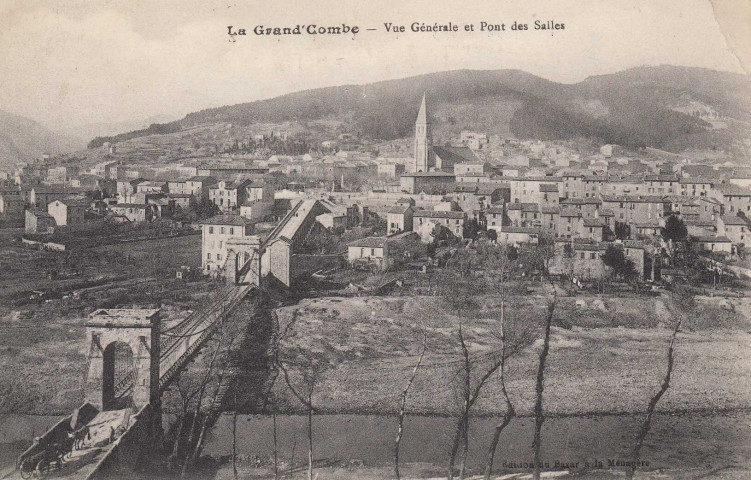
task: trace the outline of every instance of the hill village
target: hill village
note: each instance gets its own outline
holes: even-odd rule
[[[123,149],[117,144],[103,144],[106,159],[85,169],[70,158],[48,157],[0,174],[0,219],[4,226],[24,226],[24,243],[35,248],[64,250],[103,226],[136,232],[143,226],[202,231],[200,271],[191,274],[217,275],[228,272],[230,258],[251,241],[277,235],[277,258],[289,259],[274,267],[276,277],[289,286],[292,278],[311,271],[311,264],[304,273],[294,263],[295,254],[315,251],[308,238],[313,230],[318,241],[327,234],[325,253],[342,255],[352,267],[373,272],[413,268],[424,270],[437,264],[435,250],[400,248],[418,242],[435,246],[457,246],[480,240],[506,244],[516,250],[543,245],[551,251],[550,274],[569,276],[582,284],[615,276],[637,281],[690,276],[686,269],[697,262],[679,262],[687,254],[698,256],[707,268],[742,278],[751,275],[745,254],[751,209],[751,169],[727,159],[701,159],[650,149],[634,152],[609,143],[586,155],[569,142],[524,141],[465,130],[459,137],[439,146],[434,140],[429,98],[423,96],[416,119],[413,142],[392,142],[376,148],[348,133],[308,148],[308,152],[292,155],[272,152],[302,149],[282,131],[254,135],[204,155],[184,155],[168,162],[145,164],[150,148]],[[302,219],[287,226],[290,211]],[[372,226],[365,232],[346,233],[355,227]]]
[[[65,478],[296,478],[311,478],[353,478],[373,467],[373,478],[431,478],[460,470],[520,474],[542,469],[551,475],[602,470],[668,469],[698,472],[717,467],[690,449],[675,454],[676,439],[712,442],[711,451],[728,451],[729,462],[744,455],[745,422],[732,417],[748,411],[748,374],[740,362],[748,350],[749,216],[751,212],[751,170],[722,150],[677,154],[651,148],[635,150],[587,139],[542,142],[463,129],[458,137],[438,141],[429,95],[416,99],[414,137],[379,143],[345,131],[329,137],[312,127],[309,137],[289,125],[241,127],[219,123],[115,142],[92,141],[87,152],[43,157],[0,176],[0,323],[0,413],[47,415],[35,427],[17,428],[0,477],[25,478],[58,469]],[[537,439],[547,416],[540,462],[531,463],[532,422]],[[406,412],[409,417],[401,475],[398,453]],[[649,434],[644,455],[630,453]],[[483,457],[494,428],[489,460]],[[650,432],[652,412],[660,426]],[[675,342],[677,367],[671,379]]]

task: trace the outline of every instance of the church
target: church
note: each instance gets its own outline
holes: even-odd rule
[[[453,173],[455,163],[475,163],[481,160],[467,147],[433,146],[432,126],[427,103],[426,95],[424,94],[415,125],[414,156],[411,163],[406,166],[406,172],[411,173],[438,172]]]

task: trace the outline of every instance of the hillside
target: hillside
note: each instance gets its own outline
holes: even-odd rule
[[[157,123],[163,123],[170,122],[177,119],[177,116],[171,117],[167,115],[155,115],[146,118],[127,121],[97,122],[78,125],[61,125],[57,131],[61,134],[72,138],[89,140],[97,136],[112,136],[123,132],[127,132],[139,130],[146,128],[150,125]]]
[[[68,152],[82,147],[82,142],[56,134],[34,121],[27,118],[0,110],[0,169],[9,170],[16,166],[19,162],[33,160],[39,157],[44,153],[51,153],[51,154]]]
[[[566,139],[580,136],[597,138],[601,141],[635,147],[649,146],[675,151],[690,148],[740,150],[751,132],[751,83],[746,76],[694,68],[661,66],[636,68],[610,75],[591,77],[577,84],[559,84],[516,70],[442,72],[364,85],[351,85],[302,91],[271,99],[209,109],[189,114],[181,120],[164,124],[155,124],[146,129],[112,137],[100,137],[89,143],[91,147],[99,146],[105,141],[121,141],[146,135],[176,132],[195,125],[220,122],[238,125],[292,121],[336,120],[344,123],[346,129],[371,139],[390,140],[411,135],[421,94],[427,92],[434,115],[436,137],[439,141],[457,134],[463,127],[525,138]]]

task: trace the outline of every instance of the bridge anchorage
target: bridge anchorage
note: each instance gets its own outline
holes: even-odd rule
[[[129,408],[136,410],[150,403],[154,406],[159,405],[160,399],[159,385],[160,373],[160,325],[159,310],[149,309],[99,309],[90,314],[90,320],[86,323],[87,335],[90,345],[90,351],[85,392],[85,400],[93,406],[102,411]]]

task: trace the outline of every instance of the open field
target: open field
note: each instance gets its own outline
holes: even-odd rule
[[[0,306],[5,306],[17,299],[17,295],[33,290],[64,289],[88,279],[107,277],[115,277],[131,279],[142,279],[148,277],[163,279],[173,278],[175,270],[182,265],[200,268],[200,235],[193,235],[134,242],[129,242],[67,252],[40,251],[23,247],[21,243],[13,240],[12,235],[6,231],[0,234],[0,264],[7,275],[0,276]],[[80,275],[61,280],[49,280],[45,273],[52,269],[62,271],[78,270]]]
[[[445,415],[456,413],[459,407],[455,393],[455,378],[461,366],[461,351],[457,336],[458,317],[440,297],[359,297],[310,299],[279,310],[282,361],[288,365],[293,385],[302,381],[296,365],[306,365],[312,356],[323,368],[313,396],[313,404],[320,412],[395,413],[399,396],[419,353],[420,320],[428,330],[428,352],[410,393],[408,408],[412,413]],[[662,380],[666,366],[666,354],[672,323],[680,311],[667,294],[662,296],[621,299],[589,297],[561,298],[555,311],[550,355],[546,372],[545,410],[552,415],[642,412]],[[747,300],[699,299],[677,340],[675,369],[671,388],[657,407],[663,411],[750,409],[751,363],[746,353],[751,345],[751,324]],[[498,349],[498,298],[475,298],[474,306],[461,314],[473,359]],[[507,389],[519,415],[530,415],[534,400],[534,383],[541,341],[537,339],[508,361]],[[542,296],[513,297],[506,305],[507,319],[531,326],[538,334],[548,300]],[[474,409],[474,414],[496,414],[504,408],[497,375],[491,378]],[[300,411],[300,405],[283,382],[278,382],[274,392],[282,410]],[[476,363],[478,374],[487,360]]]
[[[80,403],[82,382],[89,346],[86,342],[84,323],[93,308],[119,304],[161,304],[165,323],[185,315],[188,309],[195,308],[202,295],[214,287],[208,282],[185,283],[174,279],[174,271],[182,265],[200,266],[200,235],[181,237],[120,244],[73,252],[68,261],[81,271],[81,275],[67,280],[50,280],[45,275],[45,269],[63,262],[65,253],[33,251],[26,249],[4,237],[0,246],[0,264],[14,271],[13,275],[0,275],[0,413],[11,412],[41,414],[56,414],[67,413]],[[28,303],[30,290],[55,291],[57,298]],[[70,295],[74,290],[80,294],[79,300]]]

